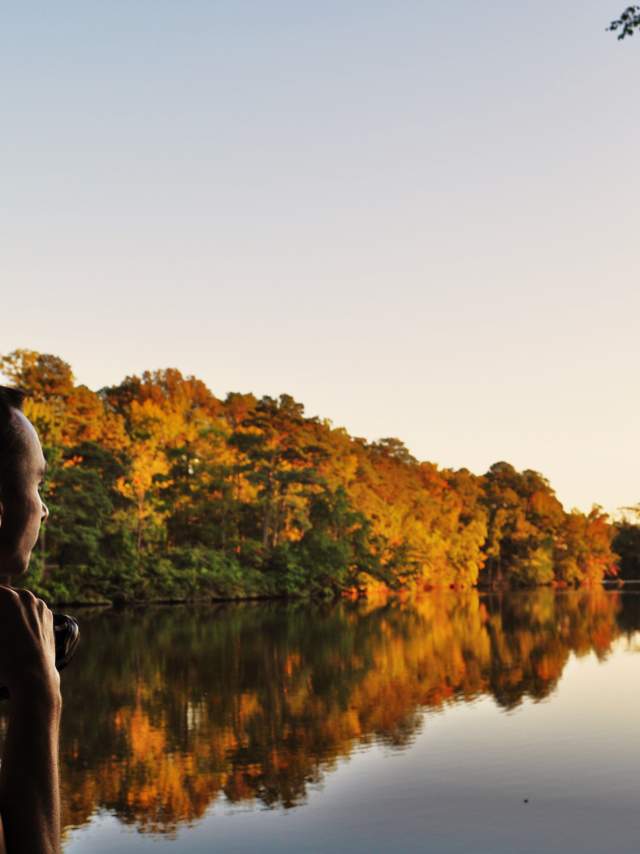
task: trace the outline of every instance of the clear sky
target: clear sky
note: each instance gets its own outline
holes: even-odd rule
[[[640,501],[640,396],[638,392],[640,309],[638,234],[640,114],[638,91],[640,43],[618,41],[603,28],[627,4],[621,0],[437,3],[432,0],[109,0],[66,0],[62,3],[30,1],[6,6],[0,31],[0,290],[0,353],[20,346],[57,354],[72,363],[77,379],[96,389],[143,370],[172,366],[201,377],[221,397],[231,390],[268,394],[291,393],[314,413],[365,437],[399,436],[417,457],[482,473],[497,459],[544,472],[565,504],[587,509],[596,501],[610,510]]]

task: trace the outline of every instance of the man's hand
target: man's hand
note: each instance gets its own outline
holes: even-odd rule
[[[33,595],[30,591],[22,589],[18,590],[0,586],[0,684],[7,685],[11,697],[18,699],[33,694],[42,698],[48,694],[55,698],[59,693],[59,675],[55,668],[55,638],[53,626],[53,614],[44,602]]]

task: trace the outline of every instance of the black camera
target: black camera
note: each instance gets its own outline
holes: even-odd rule
[[[56,655],[56,667],[58,671],[64,669],[72,658],[77,648],[79,641],[79,625],[75,618],[65,614],[58,613],[54,613],[54,624]]]

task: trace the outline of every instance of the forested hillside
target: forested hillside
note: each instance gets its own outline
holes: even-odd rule
[[[95,392],[75,383],[71,367],[55,356],[22,350],[0,357],[0,368],[8,381],[29,393],[25,411],[39,431],[50,467],[43,494],[52,511],[26,583],[55,600],[75,600],[354,594],[377,588],[468,587],[477,584],[592,584],[617,571],[617,559],[611,547],[614,530],[598,507],[588,514],[565,511],[545,477],[534,471],[519,472],[506,462],[497,462],[482,476],[415,460],[398,438],[367,442],[317,417],[306,417],[303,405],[284,393],[278,399],[235,393],[218,400],[200,380],[170,369],[125,378],[119,385]]]

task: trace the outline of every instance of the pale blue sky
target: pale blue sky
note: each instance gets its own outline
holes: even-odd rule
[[[55,4],[28,1],[5,8],[0,36],[1,179],[0,233],[0,353],[21,346],[55,353],[70,361],[79,380],[97,389],[140,370],[174,366],[203,378],[220,397],[232,390],[292,394],[315,413],[366,437],[399,436],[419,458],[482,472],[499,458],[544,472],[568,507],[602,503],[608,510],[640,501],[640,397],[637,384],[639,311],[638,213],[640,120],[636,83],[640,69],[640,43],[618,41],[603,28],[626,4],[617,0],[457,3],[378,0],[253,0],[71,0]]]

